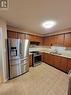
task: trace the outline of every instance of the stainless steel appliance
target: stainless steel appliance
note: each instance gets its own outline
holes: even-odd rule
[[[28,71],[29,71],[29,64],[28,60],[29,52],[29,40],[25,39],[24,40],[16,39],[8,39],[8,49],[9,53],[8,51],[9,57],[9,77],[10,79],[18,76]]]
[[[33,66],[37,66],[37,65],[41,64],[41,53],[38,51],[34,51],[30,52],[33,54]]]

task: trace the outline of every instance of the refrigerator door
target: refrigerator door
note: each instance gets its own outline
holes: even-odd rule
[[[21,60],[21,72],[22,74],[28,72],[29,70],[29,64],[28,59],[24,59],[26,60]]]
[[[29,40],[27,39],[23,40],[21,40],[20,47],[20,53],[21,55],[20,54],[21,59],[28,57],[29,53]]]
[[[15,61],[11,61],[10,68],[10,79],[15,77],[21,74],[21,65],[20,60],[13,60]]]
[[[9,54],[9,60],[12,59],[16,59],[20,57],[20,39],[10,39],[9,37],[8,42]]]

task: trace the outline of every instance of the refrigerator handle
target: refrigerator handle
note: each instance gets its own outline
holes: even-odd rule
[[[17,55],[17,49],[16,51],[16,57]]]

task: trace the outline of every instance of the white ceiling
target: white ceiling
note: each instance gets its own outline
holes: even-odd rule
[[[33,32],[43,34],[49,33],[63,29],[71,26],[71,0],[9,0],[9,6],[8,10],[0,10],[0,17],[6,20],[9,26],[10,25],[16,27],[23,28],[21,29],[26,29]],[[47,20],[53,20],[57,22],[57,25],[51,29],[43,29],[41,26],[42,22],[46,21]]]

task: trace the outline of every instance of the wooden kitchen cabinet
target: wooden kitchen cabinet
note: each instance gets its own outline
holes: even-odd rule
[[[68,73],[70,69],[71,71],[71,59],[69,59],[67,60],[68,64],[67,67],[67,71]]]
[[[51,54],[47,54],[47,63],[50,65],[54,66],[55,62],[54,64],[55,56]]]
[[[45,36],[43,41],[45,46],[46,45],[48,46],[55,45],[64,45],[64,34],[59,34],[61,35],[57,35],[46,37]]]
[[[43,40],[43,45],[46,46],[46,45],[49,46],[49,38],[48,37],[44,37]]]
[[[44,62],[44,53],[42,51],[41,56],[41,61]]]
[[[30,42],[39,42],[41,46],[43,43],[43,38],[39,36],[33,35],[29,35],[28,39],[29,39]]]
[[[25,39],[26,38],[26,34],[20,33],[18,33],[18,39]]]
[[[60,69],[60,60],[61,60],[59,56],[53,55],[53,57],[54,63],[53,61],[54,65],[53,66],[59,69]]]
[[[50,65],[54,66],[54,55],[46,53],[43,53],[43,62],[44,62]]]
[[[42,61],[46,63],[47,63],[47,53],[42,53]]]
[[[56,67],[56,68],[61,70],[65,72],[68,72],[71,68],[71,59],[68,60],[68,62],[67,62],[67,58],[66,58],[59,56],[51,54],[45,53],[43,53],[43,62],[44,62],[52,66]]]
[[[67,33],[69,34],[65,34],[64,42],[64,46],[69,47],[71,47],[71,33]]]
[[[33,66],[32,65],[32,54],[30,54],[29,57],[29,67]]]
[[[8,38],[12,38],[17,39],[18,37],[18,36],[17,32],[9,31],[8,29],[7,34]]]
[[[68,62],[67,64],[67,58],[61,57],[60,58],[60,64],[59,69],[65,72],[67,72],[67,66]]]
[[[59,34],[61,35],[57,35],[57,40],[56,38],[57,42],[57,45],[62,45],[63,47],[64,43],[64,34]]]
[[[48,36],[50,37],[44,37],[44,38],[43,42],[45,46],[48,45],[46,46],[51,46],[53,44],[53,40],[54,41],[52,36]]]

